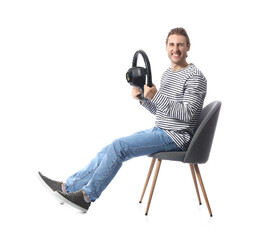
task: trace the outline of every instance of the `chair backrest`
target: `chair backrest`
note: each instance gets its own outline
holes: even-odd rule
[[[220,110],[221,106],[221,101],[214,101],[203,108],[199,120],[198,127],[192,139],[185,156],[184,161],[186,163],[192,163],[196,164],[201,163],[206,163],[208,160],[212,144],[215,131]]]

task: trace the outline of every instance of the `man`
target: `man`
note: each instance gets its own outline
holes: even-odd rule
[[[144,87],[144,96],[147,100],[139,103],[152,113],[156,115],[156,127],[136,133],[132,135],[115,140],[111,144],[104,147],[88,165],[68,178],[65,183],[52,180],[39,173],[39,176],[45,186],[54,191],[61,203],[66,203],[84,212],[88,210],[91,203],[98,199],[102,192],[112,180],[122,165],[123,162],[135,157],[152,154],[157,152],[166,151],[185,151],[188,147],[197,125],[198,119],[200,115],[206,93],[206,88],[207,84],[204,75],[198,70],[194,64],[188,64],[186,60],[188,51],[190,50],[190,41],[186,31],[182,28],[175,28],[170,31],[167,37],[166,44],[166,48],[168,56],[171,61],[171,68],[165,71],[162,77],[159,92],[154,85],[151,88],[146,85]],[[133,87],[132,92],[132,97],[138,100],[137,95],[141,93],[138,88]]]

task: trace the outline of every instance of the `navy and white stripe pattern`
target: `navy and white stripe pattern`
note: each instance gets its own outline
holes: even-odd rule
[[[181,70],[173,72],[171,69],[167,69],[162,76],[161,81],[160,88],[152,100],[146,100],[141,104],[152,113],[156,115],[156,125],[165,131],[184,152],[188,147],[195,130],[203,105],[206,94],[207,87],[207,83],[206,79],[199,69],[198,70],[194,64],[190,64],[189,66]]]

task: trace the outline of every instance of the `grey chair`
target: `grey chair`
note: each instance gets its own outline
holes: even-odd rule
[[[140,200],[140,204],[141,203],[149,181],[153,168],[157,159],[158,159],[154,176],[151,190],[146,211],[146,216],[148,213],[152,197],[156,183],[162,160],[168,160],[177,161],[189,164],[193,179],[199,203],[201,206],[201,201],[198,187],[196,177],[197,176],[203,195],[209,211],[211,218],[212,216],[212,212],[203,183],[201,175],[199,169],[198,164],[202,164],[207,162],[209,157],[210,152],[216,127],[221,105],[221,101],[214,101],[203,108],[199,121],[198,127],[192,139],[187,151],[169,152],[159,152],[149,156],[152,157],[152,160],[148,173],[144,187]]]

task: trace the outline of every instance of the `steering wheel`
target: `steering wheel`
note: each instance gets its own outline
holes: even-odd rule
[[[136,51],[133,58],[132,67],[127,71],[126,76],[127,82],[131,85],[136,87],[140,89],[142,93],[137,96],[141,101],[145,101],[144,94],[144,86],[146,83],[146,78],[147,80],[147,85],[152,88],[152,80],[150,63],[148,58],[146,54],[143,50],[139,50],[137,51]],[[146,68],[141,67],[137,67],[137,62],[139,53],[141,55],[142,55],[145,65]]]

